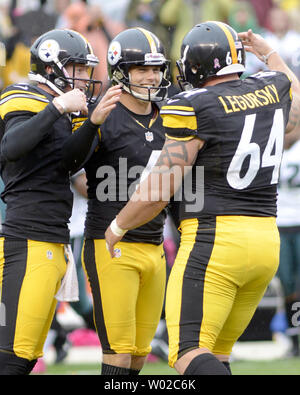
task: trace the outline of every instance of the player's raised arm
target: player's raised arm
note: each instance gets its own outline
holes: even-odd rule
[[[300,116],[300,85],[299,81],[297,77],[287,65],[281,57],[270,45],[261,35],[253,33],[254,32],[250,29],[246,32],[239,33],[239,36],[244,44],[245,50],[254,54],[262,61],[267,65],[270,70],[284,72],[288,76],[291,81],[291,89],[293,98],[290,111],[289,120],[286,129],[286,133],[291,131],[299,124]]]

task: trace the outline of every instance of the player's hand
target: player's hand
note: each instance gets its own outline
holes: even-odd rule
[[[112,231],[110,225],[105,232],[106,246],[107,249],[110,254],[111,258],[114,258],[115,256],[114,248],[115,244],[121,240],[123,236],[116,236]]]
[[[259,59],[263,61],[263,56],[265,56],[269,54],[272,50],[272,48],[268,43],[261,35],[253,33],[254,32],[250,29],[246,32],[242,32],[238,34],[240,39],[241,39],[246,51],[250,52],[257,56]]]
[[[101,125],[106,119],[110,113],[116,106],[116,104],[119,100],[122,92],[121,85],[117,85],[108,89],[107,91],[95,108],[92,113],[90,119],[93,124],[97,125]]]
[[[79,111],[85,115],[87,115],[88,111],[85,94],[80,90],[76,88],[72,90],[57,97],[53,100],[53,103],[56,107],[61,113],[68,113],[75,112]]]

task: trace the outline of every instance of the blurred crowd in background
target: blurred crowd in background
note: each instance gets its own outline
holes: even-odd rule
[[[33,41],[44,32],[54,28],[70,28],[83,34],[92,44],[95,54],[99,57],[100,61],[95,78],[103,80],[104,90],[109,85],[106,68],[106,53],[108,44],[113,37],[125,28],[138,26],[146,28],[154,32],[164,43],[168,58],[172,61],[171,75],[176,84],[176,71],[175,62],[180,56],[180,44],[185,34],[197,23],[207,20],[218,20],[228,23],[239,32],[249,29],[266,36],[296,74],[300,77],[300,5],[298,0],[108,0],[0,0],[0,40],[2,44],[0,48],[0,64],[7,66],[0,68],[0,89],[4,88],[11,83],[27,81],[27,76],[29,69],[29,49]],[[249,54],[247,61],[247,73],[252,73],[261,69],[264,65]]]

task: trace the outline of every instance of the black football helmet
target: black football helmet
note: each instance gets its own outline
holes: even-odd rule
[[[240,75],[245,71],[245,51],[242,43],[238,36],[237,32],[227,24],[220,22],[211,21],[198,24],[184,37],[181,48],[181,59],[176,62],[179,72],[178,81],[182,90],[186,90],[191,88],[200,88],[210,77],[236,73]]]
[[[122,84],[124,90],[133,96],[141,100],[158,102],[164,100],[167,96],[167,90],[170,85],[169,76],[169,61],[165,58],[165,54],[163,46],[160,40],[151,32],[142,28],[130,28],[120,33],[114,38],[110,44],[107,55],[108,71],[109,77],[113,84]],[[132,84],[130,80],[130,67],[134,65],[149,66],[161,66],[161,78],[159,86],[148,87]],[[148,90],[146,95],[135,92],[134,87],[140,87]]]
[[[31,70],[29,74],[29,79],[47,85],[58,94],[63,94],[68,86],[74,87],[75,80],[79,80],[78,78],[74,78],[75,64],[83,64],[90,67],[90,75],[89,79],[84,79],[86,82],[86,91],[88,103],[93,99],[96,84],[102,85],[102,81],[97,81],[92,78],[93,73],[93,69],[97,66],[99,62],[98,58],[94,55],[91,47],[87,40],[80,34],[74,31],[66,29],[54,29],[40,36],[33,44],[30,49],[31,57]],[[64,67],[69,63],[73,64],[73,75],[69,76]],[[47,73],[46,69],[47,65],[52,67],[52,73]]]

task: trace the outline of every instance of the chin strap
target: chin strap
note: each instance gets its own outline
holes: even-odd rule
[[[145,87],[143,88],[148,89],[148,95],[144,94],[146,95],[137,92],[132,88],[130,86],[130,88],[124,85],[123,88],[124,90],[136,98],[141,100],[148,101],[154,101],[159,91],[158,89],[157,92],[151,93],[151,89]]]
[[[160,89],[157,89],[156,92],[154,92],[152,93],[153,88],[141,87],[148,90],[148,94],[147,95],[145,94],[139,93],[134,90],[134,87],[139,87],[136,85],[131,83],[131,73],[129,72],[128,74],[130,86],[128,88],[125,84],[124,86],[124,90],[131,94],[135,97],[142,100],[147,101],[155,101],[156,97],[159,92]],[[163,73],[161,71],[160,74],[160,80],[158,85],[160,85],[163,77]]]
[[[159,87],[157,88],[156,92],[150,93],[156,88],[154,87],[149,88],[144,86],[139,86],[131,83],[131,76],[129,72],[129,80],[128,82],[129,86],[124,83],[125,82],[120,81],[120,77],[125,79],[123,72],[119,71],[118,70],[119,76],[116,76],[114,72],[112,79],[111,80],[111,81],[122,85],[122,89],[134,97],[141,100],[151,102],[156,102],[161,101],[165,98],[160,97],[156,98],[161,89],[167,89],[171,84],[170,80],[166,86]],[[148,90],[148,94],[143,94],[139,93],[134,90],[134,87],[142,88]],[[163,78],[163,74],[161,71],[160,75],[160,79],[159,84],[160,85]]]

